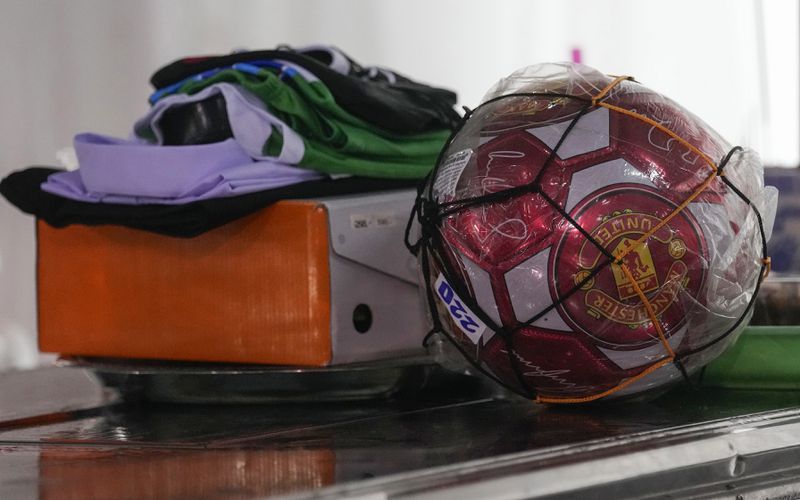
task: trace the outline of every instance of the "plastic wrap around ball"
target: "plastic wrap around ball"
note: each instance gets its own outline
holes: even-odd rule
[[[435,322],[476,366],[511,389],[544,402],[579,402],[643,393],[688,377],[731,345],[747,323],[761,279],[768,269],[763,209],[775,204],[776,192],[764,189],[761,163],[753,152],[729,145],[705,123],[669,99],[628,78],[613,78],[579,64],[550,64],[527,67],[498,82],[450,140],[417,203],[414,215],[422,227],[419,248],[425,297]]]

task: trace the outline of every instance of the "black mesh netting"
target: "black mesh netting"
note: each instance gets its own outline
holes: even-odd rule
[[[763,219],[752,198],[753,186],[736,186],[746,175],[728,175],[730,169],[750,169],[752,160],[742,147],[733,147],[713,159],[701,149],[714,153],[722,149],[694,145],[703,123],[693,129],[692,115],[685,124],[675,119],[672,124],[648,107],[625,107],[627,101],[640,98],[640,86],[630,78],[597,77],[573,86],[572,76],[541,79],[556,84],[546,85],[533,79],[505,94],[492,96],[474,110],[467,110],[458,128],[452,134],[428,178],[421,184],[406,231],[406,245],[419,259],[427,304],[434,324],[425,342],[435,333],[443,333],[474,367],[509,389],[541,402],[556,403],[588,402],[610,396],[671,363],[688,382],[690,372],[685,363],[742,330],[749,317],[761,282],[770,269]],[[475,287],[468,284],[459,260],[454,258],[452,221],[476,210],[485,210],[531,197],[554,214],[555,226],[576,233],[598,253],[597,265],[576,277],[570,287],[555,287],[551,303],[523,321],[499,321],[479,304]],[[570,183],[563,184],[560,191],[548,179],[573,168],[558,155],[573,136],[587,133],[581,121],[594,111],[607,109],[613,123],[623,123],[607,132],[620,147],[631,147],[620,127],[640,127],[663,136],[697,157],[696,171],[680,174],[689,181],[670,185],[660,168],[670,168],[669,160],[644,170],[672,200],[660,223],[641,232],[635,242],[613,249],[599,239],[595,228],[584,227],[561,196]],[[751,283],[741,283],[741,292],[735,294],[718,285],[715,291],[708,280],[703,289],[707,309],[725,311],[725,303],[742,303],[729,309],[737,314],[721,326],[711,327],[702,340],[673,348],[668,340],[664,320],[652,303],[656,295],[644,290],[625,259],[664,229],[693,203],[713,198],[723,206],[731,203],[731,196],[756,218],[754,225],[727,213],[733,237],[728,246],[744,241],[756,242],[739,248],[709,247],[709,252],[722,252],[735,258],[744,251],[761,255],[743,256],[760,266]],[[526,376],[531,366],[520,353],[522,349],[537,351],[535,343],[521,333],[583,291],[611,266],[628,281],[623,283],[631,295],[626,304],[634,303],[646,312],[646,325],[663,348],[659,355],[624,373],[610,384],[559,393],[537,386],[536,377]],[[550,138],[549,150],[525,168],[535,173],[521,180],[496,182],[488,192],[471,189],[469,175],[462,175],[452,192],[444,195],[435,188],[444,164],[467,144],[477,148],[507,134],[506,130],[522,130],[526,124],[546,131],[557,130],[560,134]],[[453,316],[443,310],[434,283],[439,272],[459,300],[487,326],[502,345],[505,361],[486,359],[478,341],[474,349],[454,324]],[[498,117],[511,108],[512,114],[523,108],[522,126],[512,121],[498,124]],[[463,172],[475,172],[481,160],[475,153]],[[705,264],[708,268],[726,263],[712,255]],[[713,136],[713,145],[725,144]],[[690,364],[705,364],[708,358]],[[556,369],[537,373],[552,374]],[[503,363],[510,371],[501,370]]]

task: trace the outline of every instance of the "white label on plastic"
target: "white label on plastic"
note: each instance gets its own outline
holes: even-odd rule
[[[436,294],[444,304],[449,314],[459,328],[473,343],[477,344],[487,327],[460,299],[453,289],[440,272],[435,283]]]
[[[396,225],[396,218],[395,214],[353,214],[351,217],[351,225],[353,229],[364,229],[377,228],[392,227]]]
[[[467,149],[454,153],[447,157],[438,171],[434,185],[434,193],[437,199],[443,195],[447,197],[452,197],[455,193],[456,187],[462,173],[469,161],[473,153],[472,149]]]
[[[396,223],[396,217],[392,214],[379,214],[374,216],[374,222],[376,227],[393,227]]]

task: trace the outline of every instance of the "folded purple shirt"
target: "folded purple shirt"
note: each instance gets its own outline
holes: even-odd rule
[[[204,199],[232,196],[281,187],[300,182],[324,178],[320,173],[274,161],[254,161],[235,139],[210,144],[183,146],[160,146],[92,134],[80,134],[75,137],[74,144],[80,167],[77,171],[52,174],[41,187],[44,191],[77,201],[129,204],[181,204]]]

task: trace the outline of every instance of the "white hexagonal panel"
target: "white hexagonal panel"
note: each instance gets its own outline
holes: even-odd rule
[[[582,116],[568,135],[558,150],[557,156],[562,159],[567,159],[572,157],[601,149],[609,146],[609,111],[605,108],[600,108]],[[549,148],[553,149],[561,138],[572,120],[566,121],[529,129],[527,131],[545,143]]]
[[[523,262],[505,274],[506,284],[517,320],[523,322],[530,319],[553,303],[548,284],[547,270],[550,248],[547,248]],[[572,332],[571,328],[565,323],[555,308],[532,324],[534,326],[559,331]]]

